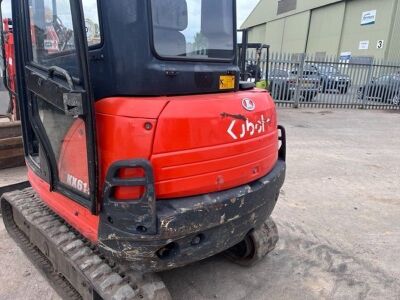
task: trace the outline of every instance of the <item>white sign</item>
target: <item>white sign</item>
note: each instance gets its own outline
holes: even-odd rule
[[[59,45],[57,40],[45,39],[44,42],[44,49],[48,51],[54,51],[58,52],[59,50]]]
[[[367,41],[360,41],[359,44],[359,50],[368,50],[369,48],[369,40]]]
[[[340,60],[343,61],[348,61],[350,60],[352,56],[352,52],[346,51],[348,52],[342,52],[340,55]]]
[[[375,24],[376,20],[376,18],[377,10],[370,10],[372,11],[367,11],[362,13],[361,21],[361,25],[370,25]]]
[[[378,40],[377,43],[377,49],[383,49],[384,45],[384,40]]]

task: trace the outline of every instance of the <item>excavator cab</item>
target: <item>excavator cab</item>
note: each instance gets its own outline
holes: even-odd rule
[[[137,275],[180,267],[224,251],[229,258],[241,264],[249,265],[257,262],[275,247],[277,240],[276,226],[270,217],[285,177],[286,138],[284,128],[278,125],[274,102],[268,92],[240,80],[236,41],[236,4],[233,0],[12,0],[13,34],[15,45],[16,90],[22,122],[26,161],[31,189],[4,194],[1,203],[6,227],[14,238],[22,235],[44,255],[52,269],[57,270],[83,298],[129,299],[139,288],[142,297],[154,299],[156,294],[144,295],[146,284],[157,282]],[[129,290],[130,296],[119,298],[115,295]],[[122,280],[129,273],[130,282]]]

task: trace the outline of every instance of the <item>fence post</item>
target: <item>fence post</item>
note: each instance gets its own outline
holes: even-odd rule
[[[297,60],[299,61],[295,63],[299,65],[298,66],[296,77],[295,91],[294,98],[294,108],[299,108],[299,105],[301,93],[300,79],[302,78],[303,74],[304,67],[306,55],[303,53],[296,56]]]
[[[367,107],[367,103],[369,96],[371,87],[370,84],[373,78],[373,69],[374,61],[376,60],[371,60],[368,71],[367,78],[366,87],[367,87],[363,94],[362,105],[362,109],[364,109]]]

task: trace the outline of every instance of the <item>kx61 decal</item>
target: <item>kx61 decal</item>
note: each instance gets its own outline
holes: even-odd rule
[[[264,117],[264,115],[261,115],[260,119],[254,123],[247,119],[244,121],[232,120],[228,129],[227,128],[227,133],[235,140],[242,139],[248,136],[253,136],[256,134],[261,134],[265,132],[267,127],[269,126],[271,122],[271,118]]]
[[[88,194],[89,194],[89,187],[87,183],[82,180],[77,178],[74,176],[70,174],[67,174],[66,179],[66,184],[83,193]]]

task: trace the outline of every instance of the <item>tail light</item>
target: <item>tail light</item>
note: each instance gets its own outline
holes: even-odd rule
[[[154,176],[152,167],[149,161],[144,159],[136,159],[130,160],[118,161],[112,164],[108,169],[103,191],[103,200],[102,213],[107,219],[109,226],[121,228],[135,234],[149,234],[153,235],[157,232],[156,223],[155,203]]]
[[[120,201],[128,201],[137,200],[141,199],[145,192],[145,186],[119,186],[115,187],[113,192],[115,200]],[[125,168],[118,171],[118,178],[123,180],[125,179],[144,178],[144,170],[140,168]]]

